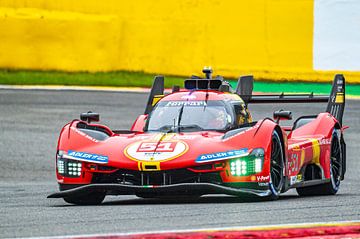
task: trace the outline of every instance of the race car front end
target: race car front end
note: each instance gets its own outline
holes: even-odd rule
[[[203,154],[198,155],[191,165],[182,167],[180,162],[177,167],[168,166],[163,162],[162,169],[158,170],[154,163],[148,162],[140,162],[141,168],[136,170],[110,166],[104,162],[109,160],[104,156],[88,153],[71,151],[65,152],[60,150],[57,157],[57,176],[60,187],[60,192],[50,195],[51,198],[69,198],[79,195],[90,195],[94,192],[100,192],[105,195],[136,195],[140,197],[165,197],[188,196],[199,196],[207,194],[224,194],[238,196],[254,196],[265,197],[271,195],[269,188],[269,183],[270,179],[268,163],[265,163],[265,152],[263,148],[250,149],[244,148],[236,150],[232,150]],[[95,157],[98,162],[94,161]]]

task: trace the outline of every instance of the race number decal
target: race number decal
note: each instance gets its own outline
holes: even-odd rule
[[[130,144],[125,150],[125,155],[129,158],[136,161],[153,162],[158,162],[170,160],[178,157],[184,154],[188,150],[188,146],[185,142],[181,141],[175,141],[163,141],[159,142],[149,141],[141,141]]]
[[[158,143],[154,142],[142,142],[139,146],[137,152],[174,152],[177,142],[162,142]]]

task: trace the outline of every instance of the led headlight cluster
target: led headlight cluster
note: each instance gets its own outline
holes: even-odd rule
[[[234,176],[246,176],[258,173],[262,171],[263,167],[264,155],[264,150],[261,148],[257,148],[259,149],[254,149],[250,155],[230,160],[230,167],[231,175]]]
[[[57,161],[57,170],[60,175],[68,177],[80,177],[82,173],[82,163],[78,161],[67,159],[60,156],[58,156]]]
[[[72,161],[74,162],[69,161],[67,164],[67,170],[69,175],[72,176],[81,176],[82,164],[80,162],[76,162]]]
[[[63,174],[65,173],[65,169],[64,164],[65,164],[63,160],[59,159],[61,160],[57,160],[57,169],[59,174]]]

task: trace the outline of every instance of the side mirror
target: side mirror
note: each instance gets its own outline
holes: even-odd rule
[[[80,115],[80,119],[83,121],[87,121],[89,123],[94,122],[98,122],[100,121],[100,117],[99,113],[95,113],[95,112],[88,111],[87,113],[81,113]]]
[[[292,112],[290,111],[278,110],[273,113],[273,117],[276,122],[279,123],[280,120],[291,120],[292,118]]]

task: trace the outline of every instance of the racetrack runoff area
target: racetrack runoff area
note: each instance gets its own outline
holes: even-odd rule
[[[270,226],[260,227],[262,226],[235,228],[219,228],[199,230],[167,231],[163,231],[139,234],[137,233],[115,234],[83,235],[62,237],[63,238],[105,239],[184,239],[240,239],[244,238],[261,239],[282,239],[286,238],[299,239],[355,239],[360,238],[360,221],[355,221],[353,222],[322,223],[302,224],[294,224]],[[54,239],[61,237],[53,237]]]
[[[356,160],[359,154],[358,139],[360,132],[360,124],[359,117],[360,105],[358,100],[347,100],[343,124],[351,128],[345,131],[348,150],[348,168],[345,180],[341,182],[340,192],[335,196],[309,197],[299,197],[296,192],[290,191],[283,195],[276,201],[254,202],[241,202],[238,198],[222,196],[204,196],[197,200],[179,200],[175,201],[144,199],[133,196],[109,196],[101,206],[73,206],[60,199],[47,199],[46,196],[59,190],[56,182],[54,164],[57,140],[59,132],[65,123],[79,117],[79,113],[91,110],[100,113],[101,122],[113,129],[129,129],[136,117],[144,111],[147,97],[147,93],[139,93],[104,91],[44,90],[19,90],[1,89],[0,94],[0,117],[0,132],[4,140],[0,140],[0,151],[2,166],[0,170],[0,237],[10,238],[19,237],[36,237],[90,235],[136,232],[140,233],[181,230],[207,230],[222,227],[232,228],[259,225],[280,225],[297,223],[347,221],[360,220],[360,193],[358,189],[360,161]],[[301,115],[317,113],[326,110],[326,103],[316,104],[250,105],[254,120],[272,116],[272,112],[281,109],[293,111],[294,120]]]

